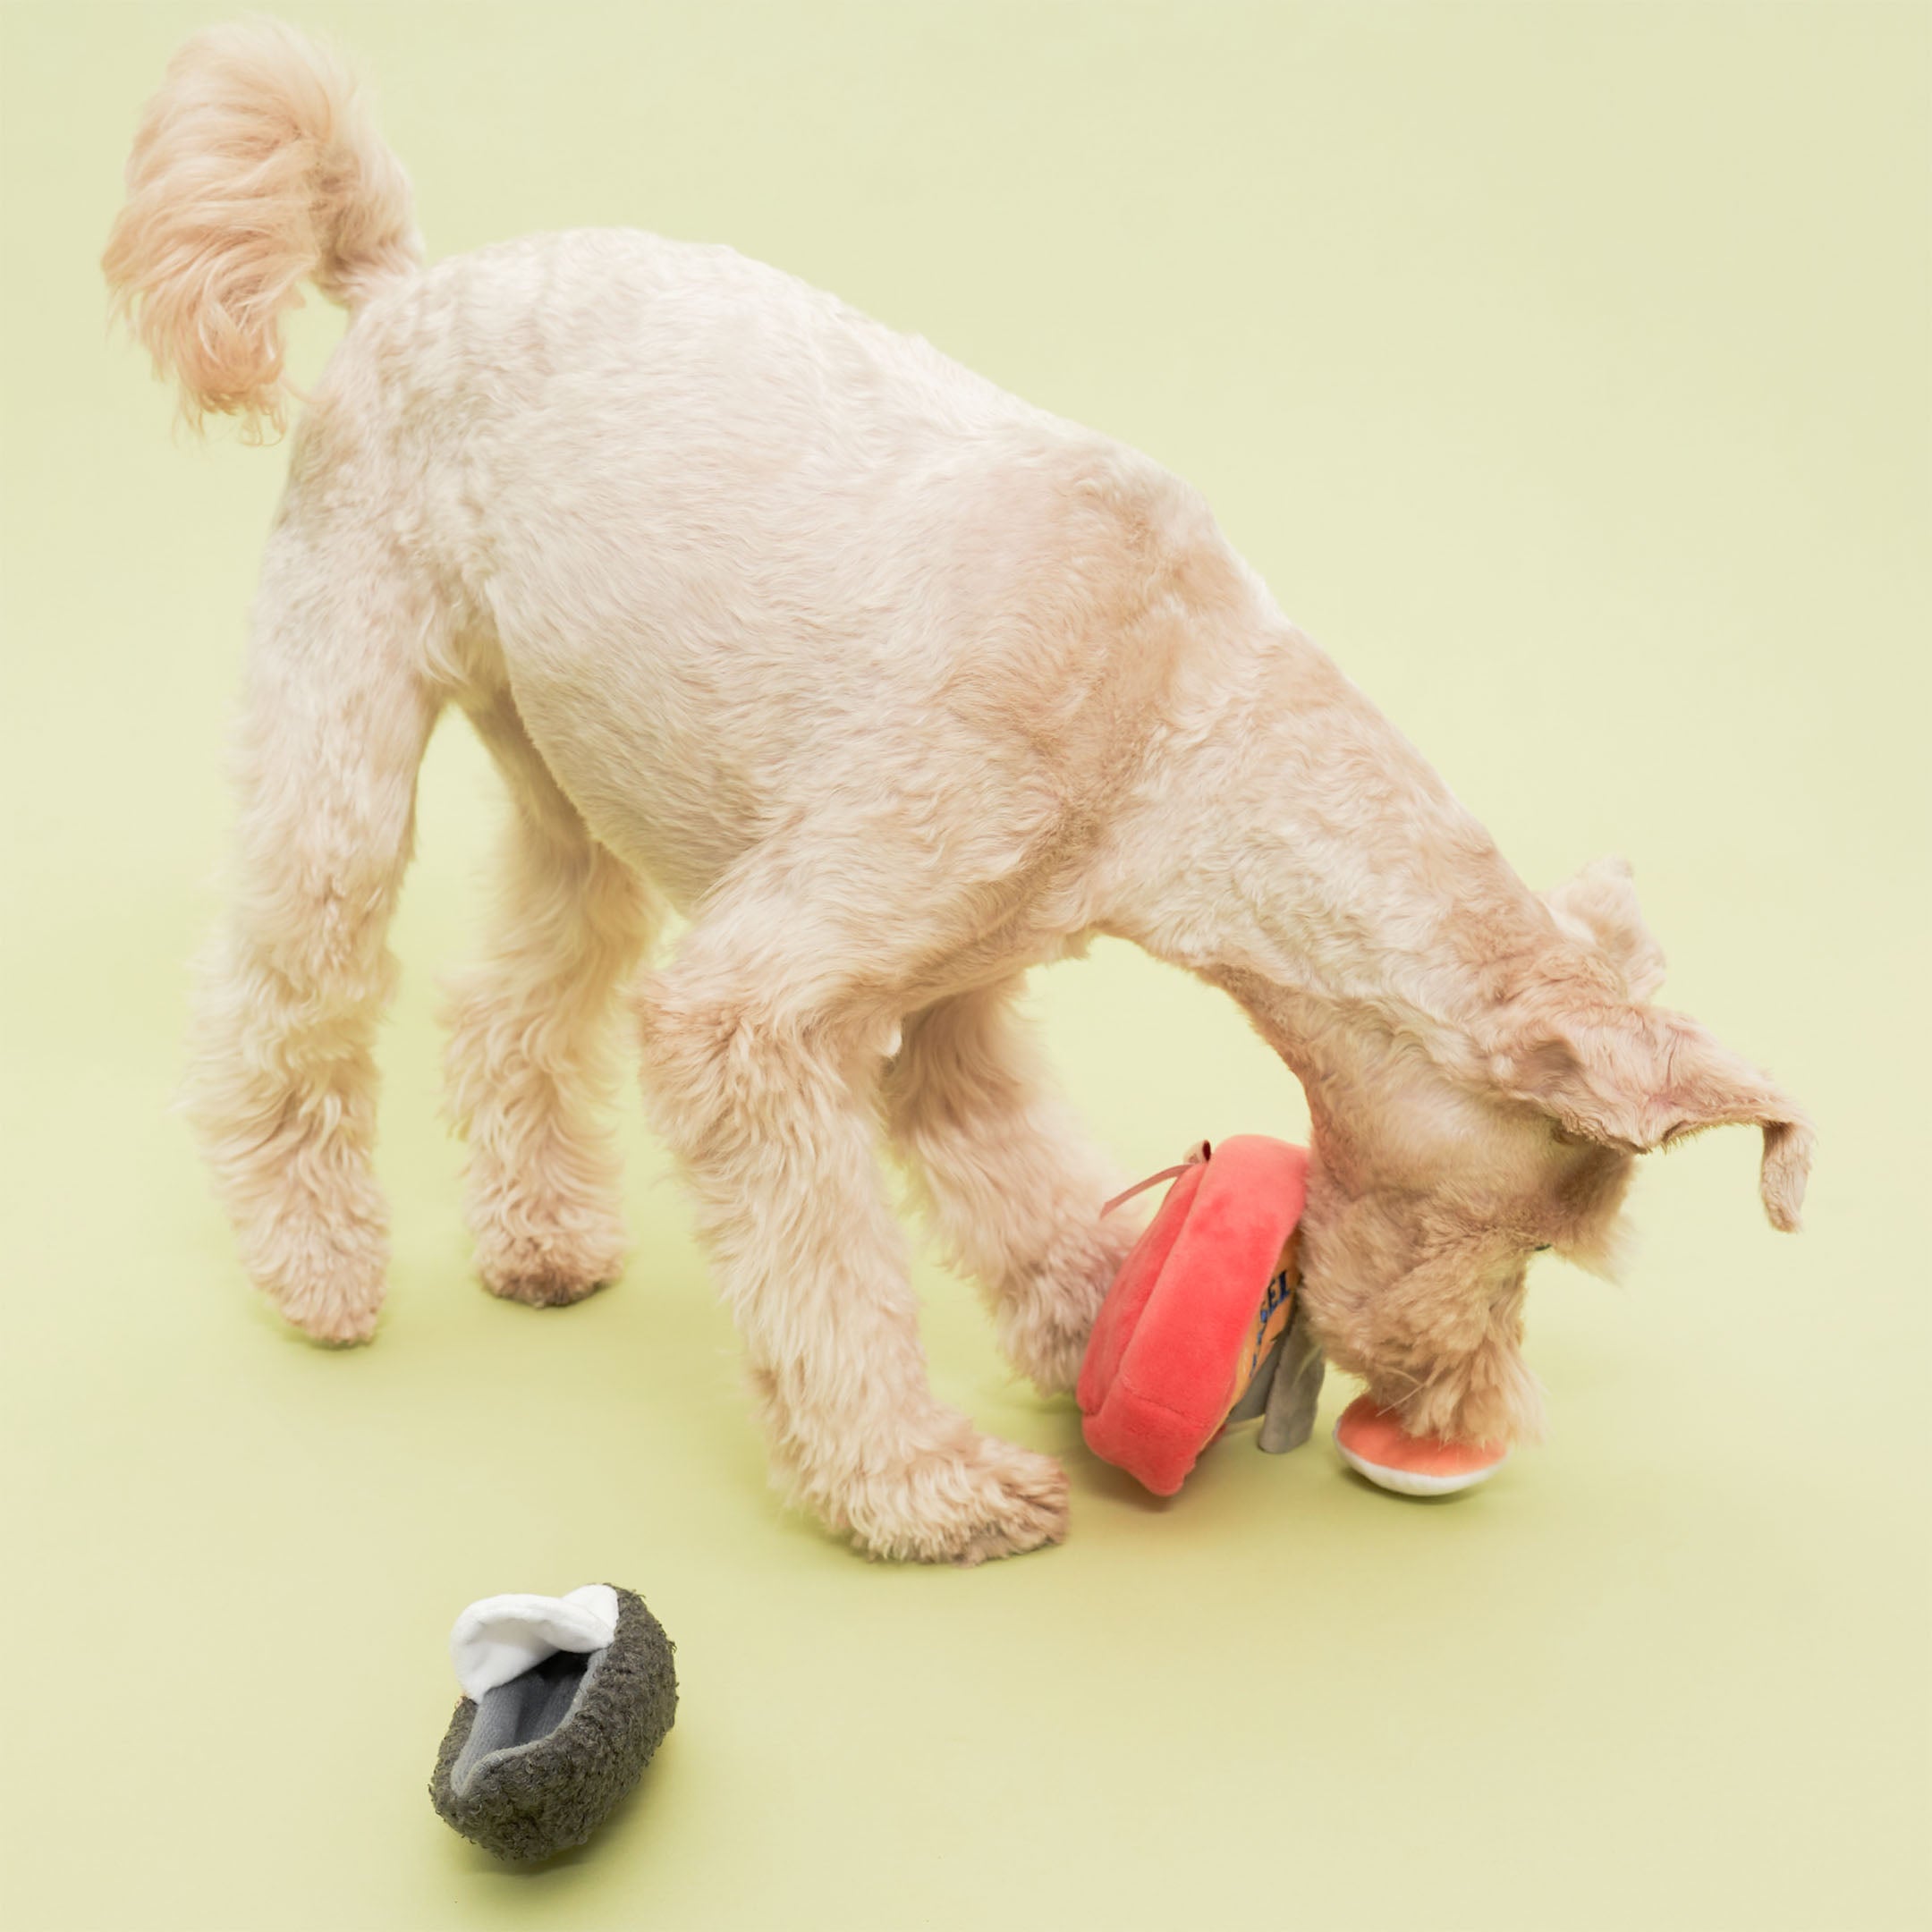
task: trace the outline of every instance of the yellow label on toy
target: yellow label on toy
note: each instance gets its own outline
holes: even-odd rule
[[[1279,1257],[1239,1363],[1228,1404],[1231,1411],[1250,1386],[1268,1352],[1289,1325],[1299,1274],[1296,1230],[1291,1233]]]

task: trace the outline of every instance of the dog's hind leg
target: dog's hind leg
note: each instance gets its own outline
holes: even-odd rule
[[[286,513],[270,543],[254,616],[236,771],[241,814],[231,919],[205,964],[184,1101],[252,1279],[291,1321],[318,1339],[343,1343],[369,1338],[382,1299],[387,1249],[386,1211],[369,1165],[377,1101],[371,1038],[394,979],[386,931],[411,851],[417,770],[439,702],[423,661],[438,620],[434,602],[376,529],[348,525],[340,509]]]
[[[832,882],[775,863],[714,899],[666,970],[645,983],[640,1002],[647,1088],[657,1120],[685,1169],[721,1292],[746,1341],[753,1380],[762,1398],[775,1465],[793,1498],[875,1555],[970,1563],[1059,1540],[1067,1521],[1067,1479],[1052,1460],[980,1435],[964,1416],[938,1403],[929,1388],[902,1235],[889,1208],[878,1167],[877,1089],[893,1022],[884,990],[896,970],[884,921],[858,916],[860,857]]]
[[[606,1123],[615,990],[648,946],[659,911],[648,884],[596,842],[530,744],[507,696],[470,713],[510,788],[513,808],[487,956],[450,987],[445,1013],[452,1031],[446,1058],[451,1111],[470,1144],[466,1205],[479,1275],[494,1294],[540,1306],[574,1301],[617,1276],[625,1254],[617,1156]]]
[[[929,1223],[952,1259],[982,1284],[1007,1359],[1046,1394],[1069,1389],[1075,1380],[1096,1310],[1136,1233],[1132,1216],[1102,1220],[1101,1205],[1120,1185],[1119,1176],[1054,1087],[1038,1048],[1014,1005],[1021,982],[1014,980],[943,1001],[911,1019],[886,1079],[889,1123]]]

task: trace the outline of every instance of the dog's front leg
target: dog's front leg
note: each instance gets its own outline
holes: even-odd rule
[[[982,1284],[1006,1358],[1045,1394],[1072,1388],[1100,1301],[1137,1234],[1132,1216],[1102,1220],[1102,1204],[1120,1185],[1119,1176],[1055,1088],[1038,1048],[1013,1005],[1021,984],[1016,979],[939,1003],[910,1021],[886,1079],[893,1139],[908,1162],[928,1221],[951,1258]]]
[[[670,970],[645,985],[640,1004],[647,1085],[658,1124],[682,1161],[723,1293],[743,1335],[767,1423],[775,1470],[793,1499],[874,1555],[968,1563],[1058,1541],[1067,1526],[1067,1478],[1053,1460],[985,1436],[930,1394],[901,1238],[877,1170],[875,1093],[884,1058],[883,1022],[831,1006],[788,1002],[785,977],[768,958],[740,969],[702,924],[688,936]],[[763,929],[784,929],[777,912]]]

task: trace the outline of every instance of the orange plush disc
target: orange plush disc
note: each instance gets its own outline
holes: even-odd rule
[[[1152,1224],[1123,1265],[1096,1321],[1077,1387],[1085,1438],[1094,1453],[1127,1470],[1156,1494],[1173,1495],[1217,1433],[1286,1319],[1292,1284],[1283,1251],[1301,1212],[1307,1155],[1301,1149],[1264,1136],[1240,1136],[1217,1143],[1207,1157],[1182,1170]]]
[[[1365,1394],[1351,1403],[1335,1424],[1335,1441],[1344,1461],[1365,1478],[1387,1490],[1415,1496],[1446,1495],[1486,1481],[1508,1458],[1508,1448],[1494,1444],[1461,1444],[1433,1437],[1415,1437],[1405,1433],[1394,1412],[1377,1407]]]

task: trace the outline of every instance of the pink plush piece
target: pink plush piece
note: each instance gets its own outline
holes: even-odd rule
[[[1493,1474],[1509,1456],[1506,1445],[1492,1443],[1456,1443],[1441,1438],[1409,1436],[1394,1412],[1379,1408],[1367,1394],[1357,1397],[1338,1419],[1334,1437],[1344,1462],[1372,1482],[1397,1493],[1419,1496],[1448,1495],[1477,1485]]]
[[[1306,1158],[1304,1150],[1265,1136],[1240,1136],[1217,1143],[1206,1159],[1182,1171],[1153,1222],[1123,1265],[1096,1321],[1077,1387],[1085,1438],[1096,1455],[1125,1469],[1155,1494],[1174,1495],[1223,1426],[1264,1350],[1265,1300],[1304,1204]]]

